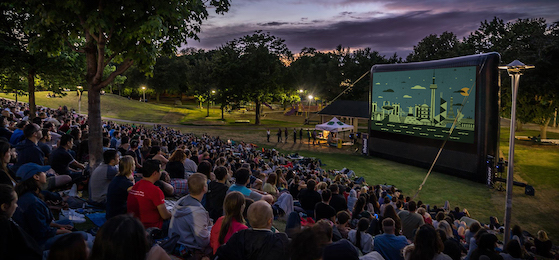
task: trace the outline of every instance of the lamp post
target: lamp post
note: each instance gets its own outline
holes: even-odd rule
[[[81,86],[77,86],[78,98],[79,96],[78,103],[78,114],[81,114],[81,100],[83,89],[83,87]]]
[[[314,96],[310,95],[308,97],[309,103],[307,113],[307,123],[311,123],[309,122],[310,114],[310,107],[313,97]]]
[[[145,93],[146,87],[144,86],[142,86],[143,96],[143,102],[145,102]]]
[[[512,207],[512,197],[513,181],[514,161],[515,128],[516,114],[516,102],[519,85],[519,81],[520,77],[526,69],[534,68],[534,66],[524,64],[517,60],[516,60],[505,66],[499,66],[499,69],[507,70],[508,73],[511,78],[511,86],[512,98],[510,126],[509,145],[508,164],[506,196],[505,212],[504,225],[505,225],[504,244],[506,245],[510,239],[510,226]]]

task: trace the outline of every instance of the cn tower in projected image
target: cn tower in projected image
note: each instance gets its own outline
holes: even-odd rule
[[[435,82],[435,71],[433,71],[433,81],[431,85],[430,86],[431,91],[430,108],[430,116],[429,121],[430,119],[431,123],[434,123],[435,115],[435,106],[436,108],[435,99],[435,91],[437,88],[437,86]]]

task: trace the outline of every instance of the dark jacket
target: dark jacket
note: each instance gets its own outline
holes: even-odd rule
[[[321,195],[316,191],[314,190],[304,189],[299,192],[299,193],[298,197],[301,204],[302,208],[306,210],[310,210],[314,211],[315,204],[322,201]]]
[[[281,260],[288,259],[288,236],[284,233],[274,233],[269,230],[253,230],[252,228],[239,231],[231,236],[227,243],[217,249],[216,255],[219,260],[225,259],[238,260]]]
[[[39,246],[43,246],[48,239],[56,235],[57,228],[51,227],[50,223],[55,219],[45,202],[42,201],[37,195],[32,192],[27,192],[20,197],[18,201],[18,206],[12,218],[30,235],[35,239]]]
[[[44,159],[45,155],[38,146],[38,145],[27,138],[16,145],[17,158],[17,163],[10,169],[15,173],[20,166],[26,163],[32,162],[40,165],[44,165]]]
[[[221,216],[223,216],[223,203],[227,192],[229,188],[224,184],[220,183],[216,181],[211,181],[208,186],[208,192],[206,196],[206,208],[209,213],[211,219],[215,221]]]
[[[0,217],[0,240],[0,256],[4,259],[20,259],[24,260],[31,259],[42,259],[42,252],[41,250],[33,238],[29,235],[13,221],[4,217]]]
[[[332,194],[332,197],[329,204],[337,211],[335,212],[343,211],[348,209],[347,204],[347,202],[343,195],[339,194]]]

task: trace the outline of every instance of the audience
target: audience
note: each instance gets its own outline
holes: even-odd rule
[[[2,111],[0,135],[15,142],[17,157],[7,142],[0,141],[0,183],[7,184],[6,194],[1,193],[0,229],[5,242],[0,243],[0,255],[10,256],[17,250],[28,254],[19,253],[23,259],[38,259],[43,248],[51,248],[50,259],[82,259],[87,250],[85,235],[71,232],[71,220],[54,221],[53,213],[68,204],[85,214],[106,208],[107,222],[96,235],[102,237],[113,236],[125,227],[128,237],[118,239],[133,241],[139,250],[107,247],[121,243],[108,239],[112,243],[97,242],[105,248],[92,250],[92,259],[104,259],[95,252],[130,253],[119,258],[134,259],[167,259],[167,254],[159,247],[138,246],[146,241],[167,237],[167,228],[171,226],[165,250],[185,259],[197,259],[215,254],[217,259],[285,259],[289,255],[291,259],[357,259],[360,249],[364,254],[360,259],[402,259],[401,249],[414,237],[414,244],[404,248],[405,259],[460,259],[469,248],[465,260],[482,258],[499,259],[499,255],[482,241],[486,226],[470,216],[466,209],[431,206],[415,202],[391,185],[370,186],[348,169],[340,171],[322,169],[320,159],[292,160],[278,151],[258,148],[251,144],[204,135],[196,136],[158,125],[151,127],[106,122],[102,125],[104,146],[117,148],[119,152],[104,148],[108,152],[103,164],[95,168],[89,177],[89,188],[79,181],[70,191],[50,193],[72,181],[72,167],[82,168],[88,159],[88,135],[87,118],[64,108],[57,110],[39,107],[36,115],[31,115],[25,104],[0,99],[0,104],[11,109]],[[554,257],[550,239],[541,230],[533,241],[518,227],[514,227],[512,242],[506,245],[502,257],[509,259],[527,258],[524,247],[543,256]],[[271,225],[273,218],[289,217],[287,222],[293,241],[288,249],[286,236]],[[73,196],[82,196],[80,190],[85,189],[93,198],[88,202],[94,209],[83,208]],[[39,171],[17,174],[12,174],[31,161]],[[19,201],[8,188],[15,186],[21,197]],[[489,221],[490,228],[500,226],[493,216]],[[129,221],[134,219],[122,213],[132,213],[139,228]],[[437,230],[428,230],[422,223],[432,224]],[[52,165],[53,171],[40,168],[44,164]],[[13,239],[19,246],[10,246]],[[162,163],[167,172],[161,172]],[[20,204],[18,210],[11,205]],[[82,172],[76,172],[76,180]]]

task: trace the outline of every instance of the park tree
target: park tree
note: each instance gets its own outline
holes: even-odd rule
[[[434,60],[448,58],[456,57],[469,54],[473,54],[472,50],[466,49],[464,45],[457,37],[454,33],[445,31],[441,35],[431,34],[420,41],[417,45],[413,47],[413,51],[407,56],[406,61],[410,62],[414,62]]]
[[[314,96],[318,96],[329,101],[339,94],[340,85],[343,80],[341,64],[340,63],[340,57],[337,53],[331,52],[320,52],[313,48],[303,48],[294,61],[289,65],[289,75],[292,79],[292,84],[296,90],[297,89],[304,90],[304,94],[311,94]],[[302,100],[306,100],[305,96]]]
[[[376,51],[371,50],[371,48],[362,48],[346,54],[345,62],[342,69],[343,71],[344,83],[340,92],[345,90],[347,87],[352,86],[349,90],[345,92],[343,99],[354,100],[359,100],[366,101],[369,97],[370,77],[363,77],[363,75],[369,72],[374,65],[379,64],[386,64],[391,61],[394,62],[398,61],[395,54],[392,56],[392,60],[387,59],[385,56]]]
[[[506,23],[501,19],[495,18],[490,21],[484,21],[477,30],[464,39],[466,46],[478,53],[495,51],[501,54],[503,64],[507,64],[515,60],[520,60],[526,64],[535,65],[536,69],[528,70],[521,79],[517,102],[518,106],[517,129],[522,130],[522,124],[533,122],[540,126],[540,136],[545,139],[547,128],[559,101],[559,28],[557,23],[548,25],[544,18],[530,19],[519,19],[515,21]],[[501,100],[502,114],[507,117],[510,113],[511,97],[510,77],[503,71],[502,76]]]
[[[170,56],[175,54],[178,47],[186,42],[190,38],[196,39],[202,22],[208,17],[208,8],[214,8],[217,13],[227,12],[231,2],[224,0],[197,1],[193,0],[181,1],[177,0],[161,1],[150,0],[142,1],[125,1],[121,0],[109,1],[93,0],[89,1],[67,0],[28,0],[21,3],[29,16],[29,29],[37,33],[37,37],[31,38],[30,49],[43,50],[56,54],[66,45],[76,51],[84,53],[86,58],[86,71],[85,76],[88,93],[89,145],[90,163],[94,168],[102,159],[102,133],[100,91],[134,64],[143,71],[150,72],[153,68],[156,58],[163,55]],[[103,76],[104,68],[113,63],[117,69],[107,76]]]
[[[3,89],[6,91],[14,92],[17,102],[17,96],[21,94],[29,94],[29,100],[30,117],[34,118],[36,110],[35,99],[36,82],[42,82],[44,87],[56,93],[61,94],[61,87],[72,85],[75,87],[74,83],[80,81],[80,68],[78,66],[83,59],[76,53],[71,53],[69,48],[61,48],[56,55],[52,55],[41,49],[36,49],[32,48],[31,42],[39,36],[38,32],[31,28],[33,21],[33,15],[18,2],[5,1],[0,4],[0,37],[1,41],[0,48],[3,57],[0,61],[0,67],[2,67],[3,79]],[[26,84],[25,88],[22,87],[22,83]]]
[[[255,102],[255,125],[260,124],[261,108],[262,103],[273,99],[274,95],[281,94],[284,88],[286,73],[286,62],[292,59],[292,55],[286,45],[284,40],[270,34],[257,31],[253,34],[244,36],[238,39],[233,40],[225,44],[226,48],[229,48],[236,53],[240,78],[233,87],[235,92],[243,95],[240,99]]]

